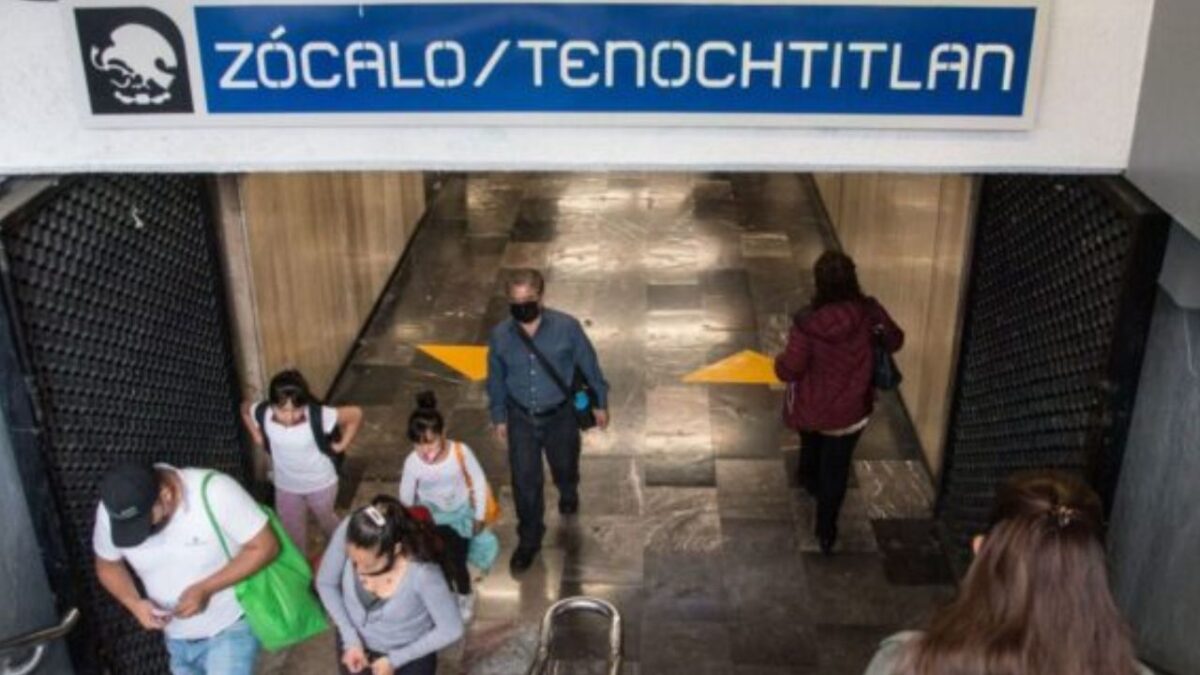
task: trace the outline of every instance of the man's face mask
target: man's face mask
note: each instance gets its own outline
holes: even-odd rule
[[[541,310],[538,301],[529,301],[520,303],[510,303],[510,309],[511,315],[517,322],[525,324],[531,323],[539,318]]]

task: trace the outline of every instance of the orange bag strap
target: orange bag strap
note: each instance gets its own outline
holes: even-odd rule
[[[473,481],[466,466],[464,455],[461,448],[461,443],[458,441],[454,441],[454,453],[468,490],[469,500],[472,510],[473,515],[476,511],[476,507],[473,486]]]

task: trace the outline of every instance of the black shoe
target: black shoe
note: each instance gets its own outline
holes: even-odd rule
[[[538,552],[537,548],[518,548],[513,554],[510,560],[510,572],[514,575],[521,574],[530,568]]]
[[[568,501],[562,501],[560,500],[558,508],[560,515],[574,515],[578,513],[579,508],[579,504],[578,500]]]
[[[822,555],[831,555],[836,539],[836,534],[828,534],[824,535],[818,535],[818,542]]]

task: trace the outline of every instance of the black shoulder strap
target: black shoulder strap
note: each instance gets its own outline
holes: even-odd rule
[[[335,454],[332,449],[329,435],[326,434],[323,428],[323,406],[317,403],[310,403],[307,408],[307,414],[313,436],[319,450],[324,454],[331,457]]]
[[[265,427],[266,415],[269,408],[268,403],[264,401],[256,404],[253,409],[253,416],[259,428],[263,441],[263,446],[265,451],[270,455],[270,440]]]
[[[536,358],[567,399],[571,399],[572,395],[571,391],[567,386],[565,382],[557,371],[545,356],[538,348],[531,337],[527,332],[518,325],[514,325],[514,330],[525,346]]]
[[[886,322],[886,311],[875,297],[868,297],[866,300],[866,306],[868,317],[871,322],[873,331],[878,331],[884,327]]]

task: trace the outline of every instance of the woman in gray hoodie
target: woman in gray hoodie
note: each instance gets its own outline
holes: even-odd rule
[[[339,672],[378,675],[436,675],[438,651],[460,639],[464,629],[457,604],[449,588],[431,529],[417,520],[394,498],[378,495],[369,506],[358,509],[338,526],[324,555],[317,577],[317,591],[338,632]]]

